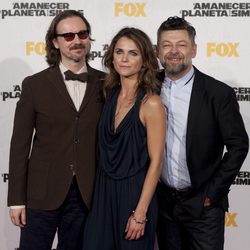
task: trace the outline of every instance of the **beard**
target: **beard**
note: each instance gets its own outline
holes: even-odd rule
[[[184,55],[183,55],[180,53],[169,53],[164,57],[164,61],[162,65],[164,68],[167,75],[172,76],[176,76],[180,75],[186,71],[190,66],[190,62],[186,61]],[[173,59],[180,60],[180,63],[178,64],[172,63],[168,61],[175,60]]]
[[[186,71],[189,66],[189,64],[182,63],[182,64],[177,65],[173,66],[170,64],[164,63],[163,66],[167,75],[174,76],[179,75],[181,73]]]
[[[87,47],[83,44],[77,44],[73,45],[70,49],[70,51],[72,51],[80,49],[85,50],[85,53],[83,54],[86,54]],[[85,55],[80,54],[78,55],[71,55],[71,60],[72,60],[77,63],[82,61],[83,59],[83,57],[87,56]]]

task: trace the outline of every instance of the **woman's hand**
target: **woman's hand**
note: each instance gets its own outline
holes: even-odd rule
[[[129,218],[126,227],[125,231],[126,233],[125,239],[130,240],[137,240],[144,235],[144,233],[146,222],[147,221],[145,216],[140,216],[135,214],[137,213],[133,212],[133,213]]]

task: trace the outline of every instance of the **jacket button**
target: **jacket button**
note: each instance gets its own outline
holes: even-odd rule
[[[79,141],[80,140],[76,139],[75,138],[74,143],[78,143]]]

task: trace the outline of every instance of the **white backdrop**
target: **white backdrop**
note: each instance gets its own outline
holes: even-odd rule
[[[21,83],[24,77],[37,72],[47,67],[45,60],[44,39],[48,27],[55,14],[65,9],[73,9],[81,11],[89,21],[92,27],[92,35],[95,40],[92,44],[92,59],[90,63],[94,68],[102,69],[101,59],[113,35],[121,28],[125,26],[133,26],[143,29],[151,38],[154,44],[156,43],[156,31],[160,24],[170,16],[176,15],[184,17],[196,28],[197,34],[198,54],[194,61],[194,65],[202,71],[215,77],[233,87],[237,94],[244,121],[249,135],[250,129],[250,81],[249,64],[250,51],[249,47],[250,41],[249,29],[250,25],[250,2],[240,1],[235,2],[226,0],[207,1],[179,0],[122,0],[118,1],[110,0],[71,0],[37,1],[1,0],[0,5],[0,38],[1,42],[0,51],[0,158],[0,250],[13,250],[18,248],[19,229],[13,226],[9,220],[7,204],[8,166],[9,144],[12,131],[14,110],[21,91]],[[250,219],[249,215],[250,207],[249,191],[250,179],[250,156],[248,156],[230,192],[230,210],[225,219],[226,231],[226,237],[225,250],[232,250],[239,249],[249,250],[250,244]]]

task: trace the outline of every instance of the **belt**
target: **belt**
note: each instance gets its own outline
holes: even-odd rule
[[[175,199],[175,198],[179,198],[186,197],[190,195],[192,191],[192,189],[193,188],[189,187],[182,189],[175,189],[164,184],[165,183],[160,182],[159,181],[158,186],[160,189],[161,190],[166,194],[170,196]]]

